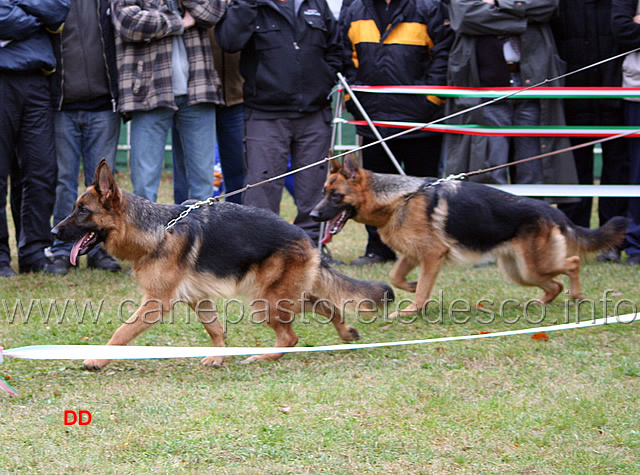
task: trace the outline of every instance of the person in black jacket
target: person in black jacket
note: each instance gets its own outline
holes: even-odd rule
[[[56,42],[70,6],[70,0],[27,0],[20,2],[0,2],[0,277],[10,277],[16,274],[10,266],[10,253],[6,215],[7,178],[11,170],[12,188],[12,210],[20,212],[17,234],[19,269],[21,273],[36,272],[62,274],[45,255],[45,249],[51,245],[50,222],[54,199],[57,168],[55,157],[55,148],[50,83],[47,77],[55,70],[56,62],[52,41]],[[14,191],[18,191],[18,196],[14,196]]]
[[[552,19],[552,28],[560,57],[567,62],[567,71],[573,71],[612,56],[619,50],[611,25],[611,0],[562,0],[559,5],[558,15]],[[620,126],[624,121],[622,99],[568,99],[564,101],[567,125]],[[603,161],[601,184],[628,184],[627,138],[602,143],[602,157]],[[604,87],[619,86],[621,81],[621,60],[614,60],[567,77],[565,86],[574,87],[581,86]],[[579,184],[594,184],[594,146],[573,150]],[[559,204],[559,208],[576,224],[585,227],[590,227],[592,204],[592,197],[582,197],[577,203]],[[598,210],[599,225],[602,225],[612,217],[626,214],[627,198],[600,198]],[[620,261],[620,251],[614,249],[598,254],[597,260]],[[591,138],[571,138],[572,146],[592,140]]]
[[[640,48],[640,0],[613,0],[611,14],[613,30],[617,40],[625,51]],[[640,198],[630,198],[628,205],[628,216],[630,220],[627,232],[626,241],[624,249],[628,256],[626,263],[632,265],[640,265]],[[640,52],[635,52],[625,58],[622,68],[624,78],[621,84],[626,87],[640,87]],[[628,145],[630,163],[629,184],[640,185],[640,138],[629,138]],[[640,103],[637,98],[633,99],[629,98],[624,103],[625,124],[640,127]]]
[[[246,183],[252,184],[278,175],[286,171],[290,154],[292,167],[297,168],[319,160],[327,156],[329,150],[331,113],[328,96],[337,79],[336,75],[341,66],[337,24],[325,0],[235,0],[230,3],[226,13],[216,26],[215,34],[220,48],[230,53],[241,51],[240,69],[244,79],[245,149]],[[294,195],[298,213],[294,223],[302,228],[316,244],[319,237],[319,223],[314,222],[309,215],[315,205],[322,198],[322,188],[326,173],[326,165],[311,168],[295,175]],[[244,194],[243,203],[279,212],[284,179],[264,185],[247,190]]]
[[[447,20],[446,8],[437,0],[347,0],[341,9],[340,22],[345,78],[352,85],[446,85],[448,56],[454,37]],[[371,120],[426,123],[442,116],[442,101],[439,97],[403,94],[362,94],[357,97]],[[439,173],[442,139],[440,134],[422,131],[411,133],[387,142],[388,147],[408,175],[437,177]],[[368,240],[365,255],[352,261],[351,265],[363,265],[395,259],[395,254],[381,240],[375,227],[367,226]],[[381,173],[397,173],[396,167],[380,144],[362,150],[363,167]],[[365,145],[377,140],[373,133],[367,126],[359,126],[358,131]],[[347,109],[357,118],[361,117],[360,111],[355,107],[352,100],[346,100]],[[380,127],[379,132],[384,137],[397,133],[398,129]]]
[[[115,169],[115,165],[121,122],[120,117],[116,110],[118,90],[114,33],[108,0],[72,0],[71,8],[66,20],[57,54],[59,67],[53,75],[52,88],[56,110],[54,117],[58,171],[58,177],[53,215],[55,226],[71,213],[78,194],[78,176],[81,160],[83,164],[85,187],[92,183],[95,171],[101,158],[105,158],[111,169]],[[122,269],[119,264],[101,245],[93,248],[87,255],[87,267],[115,271]],[[65,274],[72,266],[69,257],[73,244],[55,241],[51,249],[54,264]]]

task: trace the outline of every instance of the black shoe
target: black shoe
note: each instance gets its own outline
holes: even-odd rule
[[[620,262],[621,257],[620,255],[620,251],[614,248],[611,248],[604,250],[597,254],[596,260],[602,262]]]
[[[91,268],[104,270],[112,272],[119,272],[121,268],[120,264],[110,255],[101,246],[94,254],[88,256],[87,261],[87,267]]]
[[[373,253],[369,253],[356,259],[351,262],[351,266],[361,266],[392,261],[395,259],[384,257]]]
[[[629,265],[640,265],[640,254],[633,254],[627,259],[626,264]]]
[[[17,275],[15,271],[7,264],[0,266],[0,277],[5,277],[7,278],[14,277]]]
[[[52,262],[48,259],[43,257],[42,259],[31,264],[25,264],[27,265],[19,264],[19,273],[26,273],[43,272],[55,275],[66,275],[68,272],[68,270],[57,266]]]
[[[71,263],[69,257],[69,256],[60,255],[53,258],[52,261],[53,265],[58,268],[67,272],[72,268],[74,267]]]

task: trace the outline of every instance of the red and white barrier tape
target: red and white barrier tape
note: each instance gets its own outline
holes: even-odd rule
[[[516,91],[523,91],[513,96],[514,99],[574,99],[597,98],[640,98],[640,87],[545,87],[539,86],[534,88],[526,87],[487,87],[483,88],[444,86],[412,86],[408,85],[392,86],[366,86],[350,85],[353,92],[433,95],[440,97],[466,97],[489,98],[499,98]]]
[[[529,127],[517,126],[492,127],[473,124],[465,124],[455,125],[438,123],[433,125],[425,125],[422,129],[434,132],[482,136],[509,136],[518,137],[525,136],[548,137],[610,137],[626,133],[630,131],[637,130],[637,126],[619,126],[615,127],[593,126],[533,126]],[[420,123],[396,121],[372,121],[376,127],[385,127],[403,129],[412,129],[420,126]],[[366,121],[338,119],[339,122],[364,126],[368,125]],[[640,137],[640,132],[627,135],[631,137]]]

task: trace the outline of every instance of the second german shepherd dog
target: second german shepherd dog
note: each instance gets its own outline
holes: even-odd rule
[[[579,274],[581,255],[618,245],[623,241],[627,223],[625,218],[615,217],[596,231],[576,226],[559,210],[540,200],[516,196],[485,185],[472,182],[450,181],[429,187],[425,186],[429,179],[396,175],[378,174],[359,167],[350,154],[342,167],[334,159],[324,190],[324,196],[311,213],[315,220],[328,221],[324,242],[340,231],[348,219],[377,227],[383,241],[401,255],[390,272],[391,283],[398,288],[417,293],[414,304],[397,313],[410,314],[423,311],[432,293],[436,279],[445,260],[461,263],[477,263],[484,255],[493,254],[506,277],[521,285],[540,287],[544,292],[539,301],[550,303],[564,288],[554,277],[565,273],[570,279],[569,295],[577,300],[582,298]],[[407,282],[406,277],[415,266],[421,266],[417,282]]]
[[[345,324],[341,312],[347,302],[357,305],[359,310],[372,311],[394,297],[391,288],[385,284],[351,279],[322,264],[319,252],[300,228],[283,220],[270,211],[229,203],[216,203],[194,209],[167,231],[166,224],[185,210],[185,206],[156,204],[127,192],[118,187],[104,158],[97,168],[93,183],[78,199],[71,214],[51,230],[55,238],[68,242],[75,241],[70,257],[72,262],[98,244],[103,243],[107,251],[116,257],[132,262],[133,274],[144,291],[142,304],[124,325],[117,330],[109,341],[108,345],[126,345],[168,312],[175,301],[185,301],[194,309],[211,338],[213,346],[224,346],[224,331],[211,298],[243,295],[252,300],[253,312],[260,310],[263,321],[274,329],[278,348],[294,346],[298,339],[292,328],[295,315],[303,311],[313,311],[329,318],[344,342],[359,339],[358,330]],[[109,360],[88,360],[84,362],[85,369],[100,370]],[[221,366],[223,357],[208,357],[201,360],[204,365]],[[282,353],[249,357],[245,362],[280,358]],[[151,322],[147,315],[155,315]]]

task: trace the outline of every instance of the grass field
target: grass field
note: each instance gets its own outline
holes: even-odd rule
[[[289,355],[274,363],[239,365],[240,358],[229,358],[221,370],[201,367],[196,359],[117,361],[100,373],[84,372],[80,361],[35,361],[4,359],[0,372],[20,393],[14,398],[0,392],[0,472],[239,473],[576,473],[640,473],[640,347],[637,343],[640,326],[616,324],[590,329],[548,333],[548,340],[535,340],[529,335],[481,340],[343,352]],[[532,305],[527,315],[516,305],[538,297],[539,290],[506,283],[494,267],[446,267],[438,280],[435,297],[442,305],[430,307],[426,317],[404,322],[386,320],[381,316],[369,323],[351,318],[366,343],[492,332],[569,321],[604,316],[603,299],[608,298],[606,314],[630,314],[640,299],[639,269],[617,264],[590,262],[582,270],[584,294],[596,304],[576,308],[560,298],[545,309]],[[120,302],[142,298],[135,281],[125,273],[110,274],[82,268],[64,277],[25,275],[0,282],[0,343],[6,348],[43,344],[104,344],[134,304],[119,309]],[[174,321],[158,325],[138,338],[137,345],[208,346],[204,329],[183,309]],[[75,300],[81,309],[89,300],[95,309],[103,305],[96,322],[68,311],[59,322],[53,314],[48,322],[35,305],[28,321],[12,312],[17,302],[40,302],[45,313],[54,301],[61,310],[66,299]],[[274,342],[272,330],[244,321],[228,325],[228,346],[269,346]],[[350,222],[331,246],[334,258],[348,262],[362,253],[365,237],[362,226]],[[301,347],[340,343],[335,331],[323,323],[297,323]],[[377,265],[363,269],[341,266],[342,272],[355,277],[386,281],[391,265]],[[93,415],[90,425],[64,426],[64,410],[87,410]],[[168,179],[162,180],[162,200],[170,201]],[[287,198],[283,214],[291,221],[294,207]],[[497,314],[492,322],[486,317],[489,310]],[[127,176],[118,177],[127,187]]]

